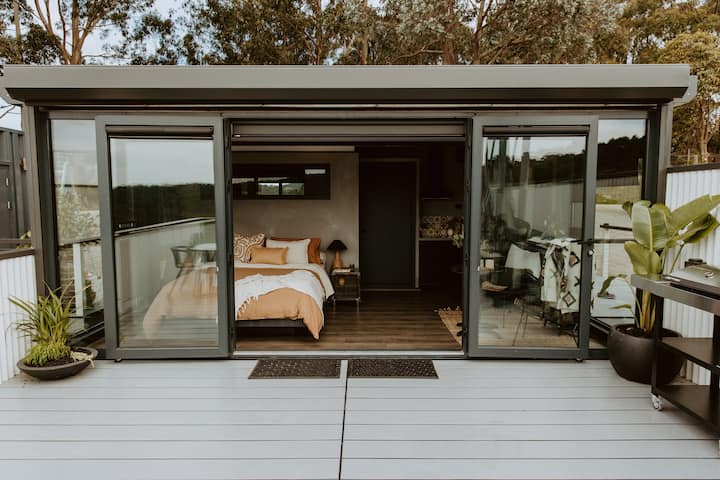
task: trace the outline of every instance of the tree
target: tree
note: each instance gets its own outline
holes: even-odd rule
[[[613,50],[603,47],[602,41],[610,41],[615,34],[616,25],[615,21],[619,13],[616,2],[609,0],[517,0],[513,1],[491,0],[476,1],[472,56],[472,63],[479,64],[512,63],[595,63],[615,60]]]
[[[659,60],[664,63],[687,63],[691,65],[691,73],[697,76],[698,81],[697,94],[693,101],[677,109],[678,122],[686,124],[686,129],[681,130],[680,134],[685,136],[685,143],[690,143],[686,137],[690,136],[695,139],[702,163],[708,162],[708,145],[720,127],[720,115],[718,111],[720,107],[720,41],[717,36],[707,32],[681,33],[670,41],[662,50],[659,56]]]
[[[8,40],[7,23],[3,22],[3,36],[0,42],[1,54],[5,59],[27,63],[52,63],[56,61],[65,64],[82,64],[87,60],[84,51],[88,38],[94,34],[106,35],[113,29],[124,30],[133,16],[142,13],[152,5],[153,0],[57,0],[53,3],[49,0],[33,0],[31,5],[25,0],[2,0],[0,7],[4,17],[11,16],[15,27],[14,40],[15,46],[11,48]],[[24,29],[25,33],[18,42],[17,32]]]
[[[365,65],[376,62],[371,60],[371,46],[379,29],[381,18],[377,9],[370,5],[368,0],[347,0],[339,3],[340,27],[338,31],[338,40],[340,44],[340,52],[337,59],[339,63]]]
[[[183,38],[183,51],[189,64],[322,64],[333,58],[339,45],[341,10],[335,1],[323,2],[319,0],[215,0],[204,1],[193,0],[186,5],[187,17],[185,23],[187,33]]]
[[[59,51],[53,38],[38,24],[33,22],[33,11],[27,4],[25,0],[0,0],[0,59],[5,62],[18,64],[27,63],[47,64],[55,62],[59,56]]]
[[[385,22],[394,28],[394,41],[387,46],[397,54],[386,63],[452,64],[457,63],[490,64],[515,63],[580,63],[616,60],[615,49],[602,46],[601,41],[617,41],[616,20],[620,12],[616,0],[385,0],[382,5]]]
[[[131,65],[169,65],[178,64],[183,56],[181,48],[182,43],[178,33],[174,12],[171,11],[168,17],[164,18],[156,10],[144,14],[129,28],[125,28],[122,33],[122,41],[118,44],[105,47],[114,57],[127,59]]]
[[[720,7],[717,1],[689,0],[680,2],[669,0],[631,0],[624,3],[624,11],[620,18],[620,24],[626,31],[629,42],[628,49],[628,54],[634,63],[656,63],[664,45],[680,34],[701,31],[720,32]]]

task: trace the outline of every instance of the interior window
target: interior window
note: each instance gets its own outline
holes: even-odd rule
[[[330,199],[330,174],[329,165],[286,164],[237,164],[233,166],[233,176],[234,198],[239,199],[260,198],[267,199],[271,198]]]

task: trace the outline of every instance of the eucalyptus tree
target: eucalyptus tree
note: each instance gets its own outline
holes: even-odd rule
[[[688,33],[681,33],[666,44],[660,54],[658,60],[665,63],[688,63],[691,67],[691,73],[697,76],[698,82],[697,93],[693,101],[676,109],[677,122],[676,127],[676,146],[694,146],[699,153],[699,162],[706,163],[709,158],[708,145],[720,129],[720,40],[717,35],[702,31]]]

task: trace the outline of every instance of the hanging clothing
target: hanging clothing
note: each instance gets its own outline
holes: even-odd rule
[[[581,268],[581,245],[567,238],[549,240],[545,254],[541,276],[541,300],[545,302],[551,307],[555,308],[563,313],[579,312]]]

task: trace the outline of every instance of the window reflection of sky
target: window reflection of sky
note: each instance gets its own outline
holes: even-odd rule
[[[111,162],[114,187],[137,185],[176,185],[200,183],[214,184],[213,159],[213,140],[175,139],[111,139]]]

